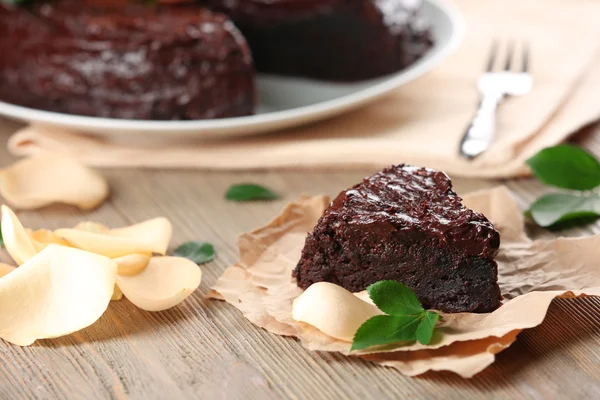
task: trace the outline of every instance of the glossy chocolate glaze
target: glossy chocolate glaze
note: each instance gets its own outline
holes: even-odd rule
[[[211,12],[197,5],[182,7],[153,7],[124,0],[56,0],[24,8],[0,7],[0,100],[30,107],[66,113],[116,118],[147,119],[197,119],[230,117],[252,114],[255,104],[254,68],[250,50],[242,35],[225,15]]]
[[[316,282],[332,282],[354,292],[363,290],[373,283],[387,279],[399,281],[412,288],[424,307],[450,312],[489,312],[499,307],[501,298],[497,280],[497,266],[493,258],[496,254],[500,243],[499,234],[484,216],[463,206],[460,199],[452,189],[450,179],[442,172],[402,165],[397,165],[367,178],[353,187],[340,193],[320,218],[313,231],[307,236],[300,260],[293,274],[299,287],[306,288]]]
[[[395,72],[413,63],[427,51],[432,43],[428,25],[421,15],[421,0],[205,0],[213,7],[228,14],[240,29],[250,44],[258,71],[267,73],[300,76],[333,81],[353,81],[369,79]]]
[[[353,187],[340,193],[327,210],[325,215],[332,215],[339,223],[359,225],[370,232],[383,238],[397,232],[418,237],[424,235],[434,235],[440,239],[440,243],[460,249],[468,256],[475,256],[491,259],[497,254],[500,243],[499,234],[485,216],[465,207],[454,191],[449,177],[443,172],[403,165],[397,165],[367,178]]]
[[[259,72],[307,77],[333,81],[357,81],[394,73],[419,59],[432,44],[429,27],[420,14],[421,0],[239,0],[157,1],[179,5],[150,5],[128,0],[41,0],[28,8],[0,6],[0,100],[29,107],[65,113],[114,118],[145,119],[198,119],[232,117],[252,114],[256,103],[253,57]],[[242,31],[244,37],[226,16],[209,12],[201,7],[226,12]]]

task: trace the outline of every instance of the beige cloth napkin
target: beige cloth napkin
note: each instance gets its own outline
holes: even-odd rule
[[[98,166],[195,167],[218,169],[287,168],[298,167],[370,167],[402,162],[442,169],[453,175],[487,177],[509,177],[527,174],[525,160],[540,149],[560,142],[580,128],[600,117],[600,56],[597,39],[600,35],[600,1],[578,0],[455,0],[466,20],[466,36],[460,48],[437,69],[401,88],[392,95],[368,107],[328,121],[287,131],[249,138],[206,142],[172,142],[149,145],[141,141],[133,143],[117,143],[96,137],[37,126],[29,127],[17,132],[9,142],[9,150],[16,155],[27,155],[44,150],[69,153],[89,164]],[[478,99],[476,80],[481,75],[493,38],[529,41],[532,52],[532,71],[535,81],[533,92],[525,96],[509,99],[499,110],[497,140],[488,152],[469,164],[456,154],[460,138],[474,112]]]

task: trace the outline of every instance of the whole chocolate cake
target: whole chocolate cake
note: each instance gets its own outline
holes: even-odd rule
[[[392,0],[207,0],[218,10],[227,13],[240,29],[250,44],[258,71],[268,73],[301,76],[333,81],[354,81],[368,79],[395,72],[413,63],[427,51],[432,43],[428,25],[421,15],[422,1]]]
[[[410,287],[425,307],[448,312],[489,312],[499,307],[501,299],[497,278],[497,264],[493,259],[498,251],[500,241],[499,234],[485,216],[465,207],[452,188],[450,178],[442,172],[399,164],[365,179],[359,184],[339,194],[320,218],[313,232],[308,235],[299,263],[293,273],[299,287],[305,289],[314,283],[324,281],[337,284],[353,292],[361,291],[371,284],[381,280],[397,280]]]
[[[417,60],[432,45],[429,27],[421,15],[422,0],[154,0],[40,0],[23,2],[24,6],[7,6],[0,2],[0,101],[55,112],[113,118],[163,120],[222,118],[253,114],[256,105],[254,56],[258,72],[299,76],[335,81],[353,81],[373,78],[398,71]],[[241,34],[229,18],[242,30]]]
[[[211,12],[197,5],[183,7],[151,6],[126,0],[55,0],[22,7],[0,6],[0,100],[29,107],[65,113],[102,117],[159,120],[198,119],[232,117],[252,114],[255,106],[255,72],[249,47],[240,32],[225,15]]]

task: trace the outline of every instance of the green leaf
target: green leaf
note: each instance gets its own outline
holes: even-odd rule
[[[356,333],[352,345],[351,350],[359,350],[373,346],[396,343],[406,341],[412,341],[416,340],[416,330],[421,318],[419,315],[407,315],[399,316],[379,315],[372,318],[363,323]]]
[[[583,149],[579,147],[571,145],[561,145],[544,149],[531,158],[527,160],[527,163],[540,181],[546,184],[561,188],[576,190],[590,190],[600,185],[600,163],[590,154]]]
[[[226,194],[226,199],[233,201],[237,201],[241,202],[257,200],[273,200],[280,197],[275,193],[269,189],[259,185],[253,184],[238,184],[236,185],[232,185],[228,190]]]
[[[386,280],[377,282],[369,286],[367,290],[371,299],[380,310],[387,314],[394,315],[417,315],[424,311],[424,310],[413,291],[405,285],[396,281]]]
[[[351,349],[358,350],[378,345],[392,344],[400,342],[417,340],[423,344],[430,344],[437,322],[441,317],[438,313],[424,310],[413,291],[405,285],[396,281],[387,280],[377,282],[371,285],[367,289],[370,297],[380,310],[391,315],[379,315],[368,320],[360,326],[355,335]]]
[[[4,244],[1,229],[0,232],[0,246],[4,246]]]
[[[209,243],[205,242],[195,242],[191,241],[184,244],[175,249],[173,253],[175,256],[182,257],[186,258],[194,262],[199,265],[212,261],[215,257],[215,251],[213,245]]]
[[[416,330],[416,337],[419,342],[424,345],[428,345],[430,342],[436,325],[440,317],[438,313],[430,311],[427,311],[418,326]]]
[[[549,227],[560,223],[564,223],[570,221],[583,221],[587,223],[591,217],[600,217],[600,196],[596,194],[584,195],[576,195],[563,193],[561,194],[550,194],[544,195],[537,199],[530,207],[526,214],[531,217],[536,224],[543,227]]]

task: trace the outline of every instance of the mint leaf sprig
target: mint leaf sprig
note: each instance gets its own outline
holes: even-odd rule
[[[201,242],[191,241],[181,245],[174,250],[173,255],[176,256],[186,258],[194,262],[199,265],[207,263],[211,261],[215,258],[216,254],[215,250],[213,245],[207,242]]]
[[[366,288],[371,299],[379,309],[389,315],[379,315],[371,318],[361,325],[355,335],[352,345],[351,350],[359,350],[378,345],[417,341],[422,344],[426,345],[430,343],[437,323],[441,316],[437,312],[425,310],[420,303],[413,291],[405,285],[396,281],[384,280],[375,283]]]
[[[569,225],[587,223],[600,217],[600,195],[589,191],[600,186],[600,163],[597,159],[582,148],[566,144],[544,149],[526,161],[535,176],[542,182],[548,185],[573,191],[564,193],[555,193],[543,195],[533,202],[525,214],[541,227],[558,228]]]
[[[263,186],[250,183],[244,183],[240,184],[237,184],[230,186],[225,195],[226,199],[232,201],[243,202],[259,200],[274,200],[279,198],[279,195],[271,190]]]

